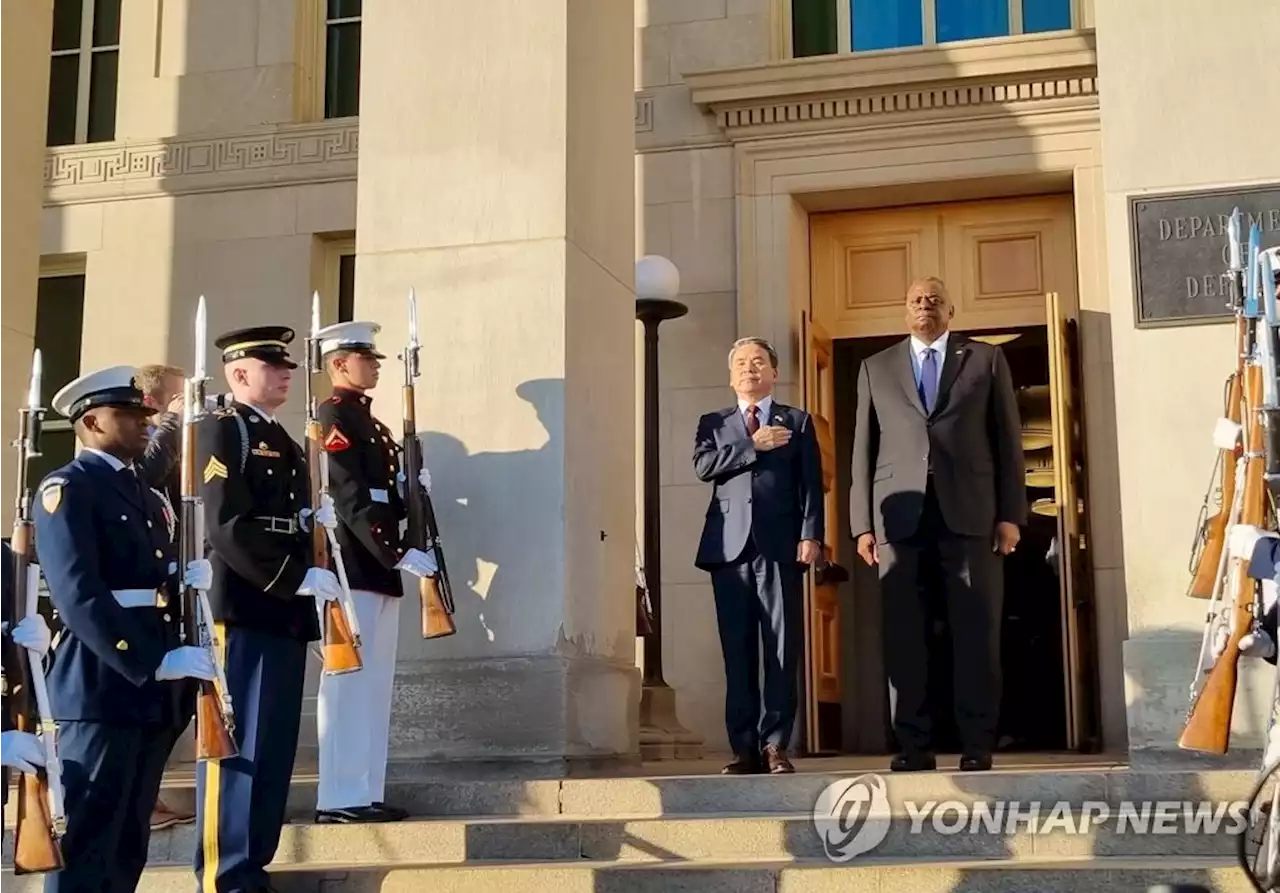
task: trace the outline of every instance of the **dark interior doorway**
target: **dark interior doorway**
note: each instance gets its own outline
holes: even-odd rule
[[[1065,664],[1062,640],[1062,610],[1056,555],[1057,520],[1051,512],[1053,453],[1048,427],[1049,344],[1044,326],[1006,330],[965,332],[967,336],[997,339],[1006,356],[1019,397],[1028,471],[1027,500],[1032,509],[1018,549],[1006,561],[1002,640],[1003,692],[998,750],[1006,752],[1066,750]],[[862,360],[901,340],[902,336],[838,340],[835,345],[838,492],[841,563],[850,570],[850,581],[842,585],[840,645],[843,695],[841,749],[845,753],[883,754],[895,750],[889,719],[888,687],[883,664],[880,594],[876,572],[858,560],[848,529],[848,495],[857,377]],[[952,711],[950,634],[943,605],[934,602],[929,681],[939,753],[958,753],[959,746]]]

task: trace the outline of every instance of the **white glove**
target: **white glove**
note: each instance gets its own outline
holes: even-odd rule
[[[415,548],[409,548],[394,569],[407,571],[419,577],[425,578],[433,576],[438,572],[438,565],[433,552],[427,553]]]
[[[424,489],[429,495],[432,489],[431,480],[431,476],[427,468],[423,467],[420,471],[418,477],[418,481],[422,489]]]
[[[1268,659],[1275,655],[1276,647],[1274,642],[1270,636],[1265,630],[1260,629],[1255,632],[1251,632],[1242,637],[1239,644],[1240,651],[1242,656]]]
[[[1214,630],[1212,647],[1211,651],[1213,660],[1216,661],[1221,655],[1225,649],[1229,638],[1229,633],[1227,629],[1224,625],[1218,624]]]
[[[333,530],[337,528],[337,518],[333,498],[326,494],[322,497],[319,509],[314,512],[314,522],[320,524],[328,529]]]
[[[338,600],[342,594],[341,584],[334,573],[324,568],[312,567],[308,571],[301,585],[297,591],[297,595],[311,595],[322,601]]]
[[[14,628],[11,636],[14,642],[30,651],[35,652],[41,659],[47,654],[51,643],[51,633],[47,624],[42,616],[37,614],[24,617]]]
[[[215,679],[215,668],[209,651],[205,648],[190,646],[181,646],[164,655],[162,661],[155,674],[155,678],[160,681],[190,678],[211,681]]]
[[[211,563],[206,559],[194,559],[187,564],[184,585],[200,590],[209,591],[212,587],[213,577]]]
[[[1228,535],[1228,549],[1231,556],[1236,559],[1251,560],[1257,540],[1265,537],[1277,537],[1275,532],[1266,531],[1254,526],[1237,524],[1231,528]]]
[[[27,774],[35,774],[38,767],[43,767],[46,761],[44,749],[39,738],[32,733],[15,730],[8,730],[0,734],[0,763],[6,766]]]

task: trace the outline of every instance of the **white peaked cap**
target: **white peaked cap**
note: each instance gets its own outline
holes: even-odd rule
[[[131,406],[144,407],[143,394],[137,387],[134,380],[137,370],[131,366],[115,366],[88,374],[74,380],[61,389],[53,398],[52,406],[55,411],[73,421],[90,409],[101,406]]]
[[[364,321],[353,321],[335,324],[321,329],[317,334],[320,341],[320,353],[324,355],[341,350],[348,350],[369,352],[380,359],[384,356],[376,350],[376,336],[381,330],[380,324]]]

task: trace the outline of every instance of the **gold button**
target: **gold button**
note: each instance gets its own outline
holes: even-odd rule
[[[289,493],[289,498],[292,499],[296,498],[295,497],[295,494],[292,492]]]
[[[124,639],[117,641],[115,648],[119,651],[127,651],[129,647],[128,643]]]
[[[267,469],[267,473],[268,475],[272,475],[273,473],[273,469],[269,469],[271,468]]]
[[[158,549],[156,549],[154,554],[156,558],[163,558],[163,554],[162,550]]]
[[[156,606],[162,609],[167,607],[169,603],[168,596],[160,592],[157,596]]]
[[[128,519],[127,515],[121,514],[120,519],[123,523],[123,521],[127,521]]]
[[[171,622],[172,618],[170,614],[166,612],[163,616],[163,620],[166,622]]]
[[[147,520],[146,524],[148,528],[152,528],[153,527],[153,523],[151,520]]]
[[[291,476],[296,476],[296,468],[291,470]]]

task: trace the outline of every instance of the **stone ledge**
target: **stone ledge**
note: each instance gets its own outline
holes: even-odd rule
[[[347,180],[356,178],[358,147],[358,118],[345,118],[305,124],[272,125],[237,133],[73,145],[49,149],[45,156],[44,177],[46,206],[115,200],[160,195],[171,195]]]
[[[687,74],[693,102],[716,116],[721,127],[734,139],[808,132],[831,127],[874,126],[973,117],[982,114],[1012,114],[1038,108],[1096,108],[1098,87],[1094,33],[1085,31],[1062,35],[1036,35],[971,42],[960,46],[930,47],[769,63],[765,65]]]

